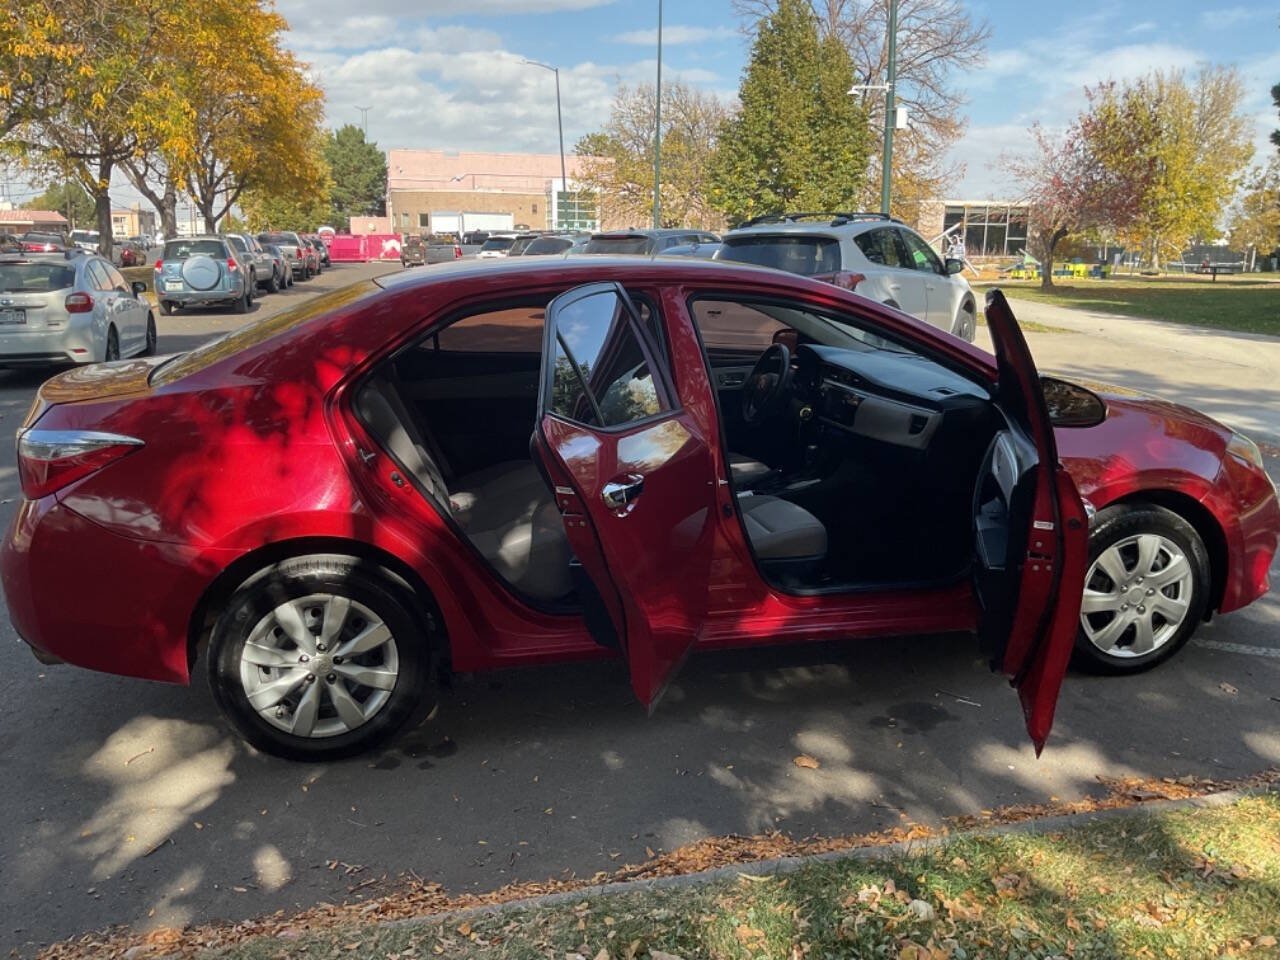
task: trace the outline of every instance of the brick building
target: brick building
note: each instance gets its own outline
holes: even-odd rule
[[[69,229],[68,220],[60,213],[54,210],[20,209],[0,209],[0,233],[20,234],[33,231],[60,234],[66,234]]]
[[[560,154],[507,154],[401,149],[388,150],[387,214],[393,233],[432,233],[432,214],[453,217],[460,213],[510,214],[512,225],[535,229],[598,230],[601,226],[598,202],[592,192],[579,189],[573,178],[581,171],[582,159],[575,156],[564,157],[568,183],[562,183]]]

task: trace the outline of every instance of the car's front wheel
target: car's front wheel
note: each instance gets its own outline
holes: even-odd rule
[[[108,362],[120,359],[119,344],[119,339],[116,327],[112,326],[108,328],[105,348],[104,353],[104,361]]]
[[[148,312],[147,316],[143,356],[153,356],[157,353],[158,334],[154,315]]]
[[[1169,658],[1188,641],[1204,615],[1210,592],[1210,565],[1207,551],[1196,529],[1179,515],[1158,505],[1137,503],[1115,505],[1098,512],[1091,525],[1088,566],[1075,651],[1077,664],[1094,672],[1118,674],[1141,672]]]
[[[289,759],[316,761],[349,757],[385,743],[412,718],[432,706],[428,643],[419,619],[388,582],[353,557],[315,556],[284,561],[239,587],[214,626],[209,646],[209,679],[218,706],[244,739],[259,749]]]

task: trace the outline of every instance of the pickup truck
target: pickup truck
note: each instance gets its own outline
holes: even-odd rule
[[[441,235],[431,235],[423,239],[425,250],[425,263],[430,264],[448,262],[463,258],[462,248],[455,235],[443,234]]]
[[[400,259],[403,267],[420,266],[426,264],[426,248],[422,241],[419,237],[406,237],[402,243]]]

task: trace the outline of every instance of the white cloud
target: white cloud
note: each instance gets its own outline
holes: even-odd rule
[[[1201,23],[1206,27],[1213,30],[1225,30],[1242,24],[1269,13],[1265,8],[1257,7],[1236,6],[1227,8],[1212,10],[1205,10],[1200,14]]]
[[[1143,33],[1151,32],[1159,28],[1156,22],[1147,20],[1132,25],[1126,29],[1126,33],[1132,35]]]
[[[947,199],[981,199],[1018,200],[1018,188],[1014,178],[1001,167],[1002,157],[1026,153],[1034,145],[1026,124],[1002,123],[983,126],[971,126],[960,141],[953,146],[948,156],[948,161],[963,164],[965,173],[960,180],[947,190]]]
[[[673,25],[663,27],[662,38],[664,45],[679,45],[699,43],[741,35],[737,29],[728,26],[714,27],[704,27]],[[615,42],[632,45],[655,47],[657,42],[657,29],[650,29],[629,31],[611,37]]]

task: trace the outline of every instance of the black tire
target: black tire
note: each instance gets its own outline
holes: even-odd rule
[[[1111,506],[1097,513],[1090,525],[1088,568],[1109,547],[1127,538],[1146,533],[1153,533],[1172,541],[1185,555],[1192,571],[1190,602],[1183,619],[1173,636],[1148,653],[1129,657],[1116,656],[1099,649],[1090,641],[1083,628],[1078,629],[1073,660],[1076,666],[1088,672],[1113,675],[1133,674],[1147,670],[1170,658],[1187,643],[1202,620],[1209,600],[1211,585],[1211,567],[1208,554],[1200,535],[1188,521],[1172,511],[1154,504],[1131,503]]]
[[[233,306],[234,312],[238,314],[244,314],[248,312],[251,302],[247,285],[241,297],[234,301]]]
[[[142,352],[142,356],[154,356],[157,351],[158,336],[155,319],[153,314],[148,311],[147,320],[147,324],[144,348]]]
[[[169,316],[174,312],[174,307],[171,302],[162,300],[157,304],[162,315]]]
[[[212,629],[208,650],[208,674],[212,693],[223,715],[246,741],[262,751],[287,759],[313,762],[334,760],[359,754],[385,744],[412,719],[421,719],[435,704],[428,637],[418,617],[390,582],[365,562],[345,556],[316,555],[283,561],[249,580],[234,593]],[[264,719],[250,703],[240,677],[241,653],[256,624],[282,603],[320,593],[342,596],[364,605],[382,619],[395,640],[399,674],[386,702],[375,714],[355,729],[325,737],[301,737],[280,729]]]
[[[277,278],[276,272],[273,266],[272,274],[267,284],[267,291],[273,294],[278,293],[280,289],[280,284]]]
[[[106,344],[104,354],[104,362],[114,361],[120,359],[118,334],[115,327],[111,326],[108,330]]]

